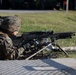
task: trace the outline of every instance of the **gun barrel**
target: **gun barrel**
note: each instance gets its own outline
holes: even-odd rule
[[[53,35],[53,39],[55,37],[57,39],[61,39],[72,38],[72,36],[75,36],[75,32],[65,32],[63,33],[56,33]]]

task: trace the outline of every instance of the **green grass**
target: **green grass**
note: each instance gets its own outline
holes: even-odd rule
[[[46,51],[46,53],[44,53],[44,55],[50,58],[76,58],[76,51],[72,52],[74,51],[69,51],[71,52],[67,51],[68,55],[68,57],[62,52],[56,52],[50,51]]]
[[[7,13],[0,13],[0,16],[11,15],[17,15],[21,18],[22,22],[22,26],[20,32],[21,33],[31,31],[49,31],[53,30],[55,32],[65,32],[74,31],[72,32],[76,31],[76,11],[70,11],[67,15],[66,13],[61,11],[62,12],[57,12],[43,13],[19,13],[21,14],[17,13],[9,13],[11,14]],[[76,37],[73,37],[73,39],[60,40],[56,41],[62,46],[76,46]]]

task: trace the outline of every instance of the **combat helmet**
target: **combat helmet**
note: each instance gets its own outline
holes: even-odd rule
[[[21,20],[22,19],[18,18],[18,16],[8,16],[4,18],[0,26],[2,28],[9,31],[10,32],[12,32],[19,31],[21,26]]]

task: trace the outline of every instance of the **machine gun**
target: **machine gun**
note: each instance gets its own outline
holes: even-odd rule
[[[72,38],[72,36],[75,36],[75,32],[67,32],[59,33],[55,33],[52,31],[43,32],[45,31],[40,31],[38,32],[24,32],[21,36],[17,37],[17,39],[21,39],[22,40],[18,43],[17,48],[21,48],[20,47],[24,48],[23,57],[24,55],[25,59],[28,59],[26,60],[33,58],[33,57],[47,48],[49,48],[51,50],[57,51],[61,51],[65,53],[66,56],[68,56],[68,53],[59,46],[56,42],[56,40],[63,39]]]

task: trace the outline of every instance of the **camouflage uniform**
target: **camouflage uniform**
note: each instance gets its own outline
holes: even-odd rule
[[[14,16],[8,16],[4,18],[1,23],[0,28],[0,60],[4,60],[11,59],[9,60],[15,59],[17,54],[16,53],[17,49],[13,46],[13,42],[11,36],[7,34],[9,33],[7,32],[13,33],[11,32],[19,31],[21,25],[21,21],[18,17]]]

